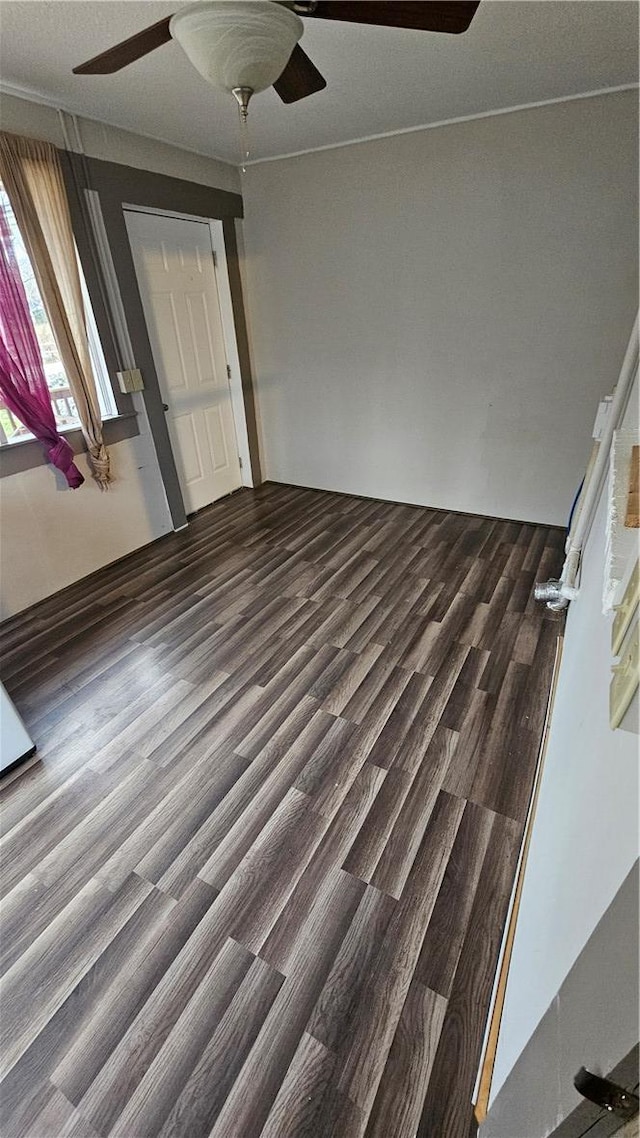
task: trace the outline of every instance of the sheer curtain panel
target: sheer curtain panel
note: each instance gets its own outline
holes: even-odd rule
[[[84,482],[84,478],[76,466],[72,449],[57,428],[39,346],[33,325],[24,286],[14,252],[9,226],[4,211],[0,207],[0,393],[6,406],[46,448],[47,457],[65,476],[69,487],[77,488]]]
[[[58,151],[49,143],[0,132],[0,173],[33,267],[75,403],[88,450],[93,476],[101,488],[106,488],[111,479],[109,455],[103,442],[101,413],[90,358],[84,306],[68,203]]]

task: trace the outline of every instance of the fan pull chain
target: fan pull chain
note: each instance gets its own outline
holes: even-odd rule
[[[246,173],[246,163],[250,155],[250,136],[247,112],[239,108],[239,127],[241,158],[241,169],[242,173]]]
[[[248,112],[249,102],[253,93],[252,89],[248,87],[237,87],[232,89],[232,93],[236,100],[239,110],[239,121],[241,152],[241,167],[242,173],[246,173],[246,162],[249,156],[250,150],[250,142],[248,122]]]

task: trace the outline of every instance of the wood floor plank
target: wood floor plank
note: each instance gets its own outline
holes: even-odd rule
[[[394,766],[414,774],[421,764],[431,741],[439,727],[441,718],[469,651],[468,647],[454,643],[451,649],[449,663],[445,666],[441,666],[421,705],[409,730],[397,750],[394,761]]]
[[[321,1114],[324,1100],[336,1062],[336,1056],[310,1035],[304,1032],[261,1133],[261,1138],[280,1138],[284,1134],[301,1138],[321,1133],[318,1129],[318,1119]]]
[[[114,897],[94,880],[84,887],[11,967],[3,979],[1,1028],[3,1041],[2,1077],[9,1072],[49,1020],[148,894],[151,887],[139,879],[131,878]],[[33,1001],[28,1018],[24,1016],[23,993],[27,977]]]
[[[489,652],[473,647],[469,651],[449,698],[440,718],[439,726],[448,728],[458,733],[473,702],[480,680],[490,656]]]
[[[211,1131],[211,1138],[258,1138],[294,1055],[312,1008],[361,896],[363,885],[345,874],[337,879],[329,903],[314,906],[306,923],[304,936],[285,982],[279,992],[260,1033]]]
[[[411,785],[412,780],[409,773],[401,770],[392,769],[387,775],[379,793],[344,862],[345,870],[365,882],[370,882],[384,850]]]
[[[354,735],[355,725],[342,719],[331,718],[328,730],[314,747],[310,756],[302,768],[294,783],[295,788],[312,799],[317,810],[317,799],[322,799],[324,788],[329,781],[336,788],[340,785],[335,781],[339,777],[340,761],[345,752],[349,753],[349,740]],[[315,718],[321,719],[327,713],[319,712]]]
[[[423,704],[429,688],[433,682],[433,677],[416,674],[408,676],[406,686],[372,749],[368,761],[383,768],[389,769],[399,746],[406,736]]]
[[[527,697],[530,668],[510,661],[497,700],[489,729],[483,743],[469,796],[472,800],[500,813],[504,813],[524,823],[534,767],[536,741],[531,733],[521,727],[522,703]],[[502,756],[502,764],[493,764],[492,757],[497,750]]]
[[[141,938],[132,949],[119,977],[110,984],[91,1018],[74,1037],[52,1074],[52,1080],[75,1104],[79,1103],[144,1008],[174,964],[183,961],[182,953],[201,920],[212,904],[216,893],[203,882],[196,881],[171,911],[171,919],[158,930],[152,927],[150,944]]]
[[[402,894],[443,782],[444,776],[452,760],[457,742],[457,735],[446,728],[438,727],[425,753],[423,761],[413,780],[391,829],[372,876],[372,883],[385,892],[399,899]]]
[[[469,1107],[479,1061],[487,1009],[495,968],[495,956],[498,951],[509,899],[506,884],[513,880],[522,828],[512,820],[496,817],[485,856],[461,954],[450,994],[424,1106],[417,1132],[418,1138],[431,1138],[435,1134],[467,1136],[470,1116]]]
[[[270,757],[260,766],[257,759],[248,769],[244,780],[238,780],[234,794],[227,796],[220,812],[225,828],[224,836],[198,874],[202,879],[219,888],[223,887],[282,803],[285,796],[295,786],[311,755],[316,752],[336,721],[319,709],[277,764],[265,777],[260,778],[270,761]],[[232,825],[228,824],[230,810],[236,801],[246,801],[249,785],[252,791],[246,810],[239,811]],[[308,803],[308,794],[299,794],[298,801]],[[260,779],[260,792],[255,794],[256,778]]]
[[[3,1046],[0,1127],[4,1138],[412,1138],[469,1138],[470,1101],[498,948],[534,774],[561,617],[533,605],[535,574],[557,575],[564,540],[561,530],[272,484],[233,495],[197,513],[186,528],[133,553],[0,626],[4,679],[38,744],[38,761],[0,783],[4,859],[0,877]]]
[[[3,1080],[0,1107],[3,1121],[15,1112],[35,1088],[49,1082],[58,1063],[72,1052],[75,1044],[95,1016],[104,1021],[103,1014],[113,992],[121,987],[149,953],[167,925],[174,902],[154,889],[142,903],[31,1044],[7,1077]]]
[[[14,1138],[24,1138],[55,1093],[55,1088],[46,1080],[45,1082],[25,1087],[22,1097],[13,1110],[2,1104],[2,1118],[4,1130]]]
[[[175,1078],[176,1094],[180,1090],[250,967],[253,955],[233,940],[228,940],[214,960],[210,968],[199,980],[177,1016],[174,1011],[165,1016],[142,1013],[88,1089],[78,1105],[79,1110],[99,1132],[131,1133],[148,1132],[145,1116],[150,1117],[151,1134],[163,1109],[171,1108],[174,1097],[169,1081]]]
[[[78,890],[76,882],[65,878],[48,885],[30,872],[2,899],[0,951],[3,966],[0,970],[3,976],[42,933],[76,897]]]
[[[236,1032],[239,1027],[250,1041],[255,1037],[284,978],[230,939],[220,953],[208,975],[203,980],[110,1131],[113,1138],[127,1138],[134,1133],[155,1138],[165,1122],[170,1133],[173,1124],[180,1133],[180,1118],[186,1116],[190,1134],[196,1134],[196,1111],[192,1108],[199,1103],[208,1107],[209,1119],[203,1119],[204,1134],[208,1132],[207,1121],[213,1122],[217,1113],[215,1097],[209,1088],[216,1086],[220,1104],[224,1099],[220,1078],[225,1073],[229,1088],[233,1082],[233,1064],[238,1070],[242,1064],[243,1040]],[[186,1110],[175,1109],[182,1094],[188,1104]],[[225,1070],[219,1068],[222,1054],[227,1061]],[[236,1030],[230,1032],[227,1023],[229,1019]]]
[[[53,1135],[60,1135],[77,1117],[77,1113],[72,1105],[61,1092],[52,1087],[47,1101],[23,1129],[24,1138],[49,1138]]]
[[[424,1103],[447,1006],[446,999],[413,979],[410,986],[366,1129],[366,1138],[414,1138]]]
[[[75,825],[82,822],[104,795],[109,782],[94,774],[81,770],[56,788],[41,801],[14,826],[9,829],[3,840],[3,868],[1,890],[4,896],[42,861],[74,829]],[[36,780],[39,772],[35,771],[33,776],[28,776],[29,782]]]
[[[60,1133],[59,1138],[100,1138],[97,1132],[82,1115],[76,1109],[71,1117]]]
[[[70,830],[45,857],[41,858],[36,868],[37,876],[47,884],[71,876],[80,884],[93,875],[95,871],[127,837],[138,821],[155,804],[155,800],[163,794],[165,788],[163,779],[156,778],[152,794],[149,787],[152,780],[152,766],[147,759],[141,759],[127,776]]]
[[[323,895],[324,888],[331,894],[343,875],[341,867],[344,857],[368,814],[384,780],[385,772],[363,764],[334,816],[305,871],[298,881],[269,935],[260,949],[261,956],[286,973],[290,971],[291,961],[297,957],[300,944],[304,942],[308,914]]]
[[[199,827],[194,825],[192,835],[159,880],[158,884],[164,890],[177,897],[207,863],[225,836],[231,829],[243,812],[248,809],[265,782],[318,711],[316,700],[302,699],[282,724],[252,763],[247,763],[246,768],[218,805]],[[209,755],[210,759],[217,762],[215,755]],[[324,729],[321,717],[317,723]]]
[[[179,1133],[189,1134],[190,1138],[206,1138],[215,1122],[216,1118],[256,1040],[283,982],[284,977],[259,959],[255,959],[205,1049],[197,1065],[181,1092],[174,1087],[171,1094],[173,1105],[160,1132],[161,1138],[170,1138]],[[123,1129],[122,1138],[128,1138],[127,1130]],[[141,1117],[147,1126],[146,1111]],[[154,1099],[154,1114],[157,1107]]]
[[[316,1003],[306,1030],[329,1049],[337,1054],[347,1033],[353,1030],[357,1017],[360,1000],[369,976],[369,971],[378,954],[395,907],[395,900],[374,887],[367,887],[338,953],[330,973]]]
[[[355,749],[354,756],[361,753],[369,762],[372,749],[378,739],[410,679],[410,674],[402,669],[396,667],[391,673],[376,696],[353,736],[353,742]]]
[[[471,797],[477,770],[484,751],[486,739],[491,729],[497,701],[495,695],[475,689],[472,693],[466,714],[460,727],[456,749],[443,780],[443,789],[464,798]]]
[[[465,936],[495,818],[493,813],[468,801],[464,811],[415,970],[414,977],[423,986],[449,998]]]
[[[373,1103],[419,955],[424,937],[464,808],[463,802],[441,792],[436,803],[419,852],[408,879],[402,899],[396,905],[379,952],[366,984],[355,1027],[341,1065],[339,1085],[367,1116]]]
[[[172,867],[196,828],[212,815],[247,768],[247,762],[225,748],[222,752],[194,763],[192,769],[181,780],[177,778],[174,786],[165,785],[166,792],[155,807],[146,812],[136,827],[103,862],[96,872],[96,877],[114,890],[133,871],[147,880],[158,884],[166,871]]]

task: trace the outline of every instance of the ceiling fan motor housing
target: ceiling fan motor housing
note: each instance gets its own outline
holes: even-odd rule
[[[302,20],[288,8],[268,0],[210,0],[189,5],[170,18],[170,33],[183,49],[193,65],[210,84],[229,92],[239,88],[248,88],[254,93],[265,90],[275,82],[282,73],[304,29]]]

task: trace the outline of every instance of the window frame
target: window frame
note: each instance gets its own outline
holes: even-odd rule
[[[90,358],[99,401],[101,397],[103,407],[109,407],[113,408],[105,416],[103,423],[119,414],[115,396],[114,386],[111,382],[92,303],[82,264],[78,253],[78,260],[80,271],[80,280],[86,317],[86,327]]]
[[[135,406],[131,395],[121,392],[115,375],[122,368],[104,295],[103,286],[83,205],[67,153],[60,153],[67,192],[74,238],[99,341],[106,366],[106,374],[116,412],[103,421],[103,435],[106,446],[140,435]],[[26,438],[12,442],[0,443],[0,479],[47,463],[41,444],[36,438]],[[87,453],[84,438],[79,425],[60,429],[60,434],[67,440],[75,454]]]
[[[117,415],[118,411],[106,364],[81,261],[76,248],[82,299],[85,313],[90,362],[99,402],[103,423]],[[29,253],[23,241],[5,188],[0,181],[0,198],[11,213],[11,227],[19,232],[21,255],[16,257],[19,266],[25,256],[30,266],[30,276],[37,289],[38,307],[46,314],[49,336],[56,349],[57,363],[65,377],[64,389],[68,394],[62,397],[68,402],[73,396],[65,370],[45,308]],[[58,432],[63,433],[74,430],[81,430],[81,422],[76,412],[75,421],[64,423],[60,421],[57,400],[61,398],[61,389],[50,386],[47,381]],[[20,442],[33,441],[34,435],[23,425],[24,434],[8,439],[0,422],[0,446],[13,446]],[[29,308],[37,340],[38,335],[34,314]],[[23,279],[27,301],[30,306],[28,284]],[[7,408],[10,418],[17,418]],[[43,365],[46,374],[46,363],[43,355]],[[15,255],[15,235],[12,239]]]

